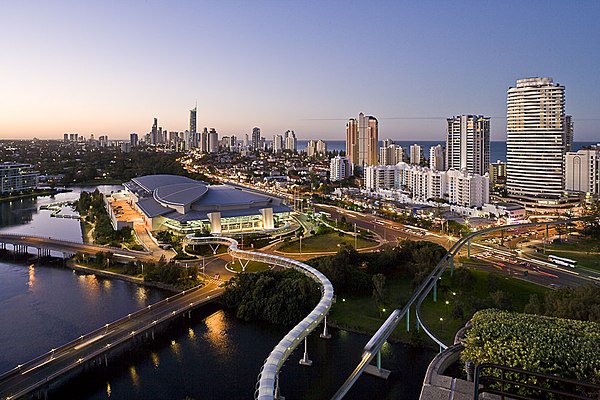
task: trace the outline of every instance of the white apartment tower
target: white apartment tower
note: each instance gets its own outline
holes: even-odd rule
[[[330,180],[333,182],[343,180],[351,175],[351,164],[348,158],[340,156],[335,156],[330,161]]]
[[[321,139],[316,142],[316,154],[319,155],[326,155],[327,153],[327,144],[323,139],[322,141]]]
[[[409,151],[410,156],[409,157],[410,164],[414,164],[419,165],[421,162],[423,151],[423,147],[417,144],[414,144],[410,146]]]
[[[399,145],[393,144],[388,138],[384,142],[384,146],[379,149],[379,163],[382,165],[394,165],[398,163],[403,161],[404,157],[404,149]]]
[[[490,143],[490,118],[479,115],[460,115],[447,119],[446,152],[446,169],[454,168],[459,169],[465,169],[469,172],[484,175],[488,170],[489,165]]]
[[[559,199],[564,189],[563,159],[567,148],[567,142],[572,141],[573,133],[572,124],[569,117],[565,115],[565,87],[554,83],[551,77],[535,77],[517,80],[516,87],[509,88],[507,94],[507,187],[509,194],[513,197],[532,200]]]
[[[275,153],[281,152],[283,151],[284,145],[283,136],[278,134],[273,136],[273,141],[272,148],[273,152],[277,152]]]
[[[600,146],[595,148],[580,149],[576,152],[567,152],[565,158],[565,190],[576,192],[590,193],[596,195],[600,195]]]
[[[429,166],[431,170],[436,171],[445,171],[445,162],[444,147],[439,144],[430,148],[429,161]]]
[[[284,146],[285,150],[289,150],[293,152],[297,152],[297,141],[296,136],[293,130],[287,130],[284,135]]]

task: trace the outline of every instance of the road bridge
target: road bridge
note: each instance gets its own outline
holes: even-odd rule
[[[135,344],[135,341],[145,337],[154,337],[154,330],[162,323],[183,315],[190,315],[192,309],[213,301],[221,295],[224,289],[214,282],[210,282],[205,286],[184,291],[103,326],[72,341],[16,367],[0,376],[0,399],[5,400],[14,399],[37,393],[44,393],[61,377],[71,374],[77,373],[87,366],[94,364],[107,364],[109,356],[125,343]]]
[[[12,246],[12,250],[16,253],[27,253],[29,248],[35,248],[38,252],[38,256],[49,256],[51,251],[62,253],[64,258],[68,258],[77,253],[81,253],[93,256],[99,252],[111,252],[117,257],[126,260],[149,262],[156,261],[156,257],[153,256],[152,253],[139,251],[127,250],[108,246],[104,246],[70,241],[49,237],[15,234],[0,233],[0,249],[7,249],[7,245]]]

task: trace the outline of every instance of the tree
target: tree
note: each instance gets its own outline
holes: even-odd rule
[[[386,278],[383,274],[377,274],[372,277],[373,289],[373,297],[378,305],[383,305],[384,301],[385,294],[384,289]]]
[[[594,238],[600,239],[600,200],[597,200],[592,203],[583,206],[582,215],[587,218],[583,219],[584,228],[584,233],[593,237]]]

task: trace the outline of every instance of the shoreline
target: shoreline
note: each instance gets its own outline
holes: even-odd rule
[[[52,196],[60,193],[64,193],[71,192],[71,189],[36,189],[37,191],[34,190],[33,192],[14,195],[4,196],[0,197],[0,203],[29,198]]]

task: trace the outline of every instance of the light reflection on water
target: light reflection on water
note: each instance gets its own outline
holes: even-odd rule
[[[35,268],[33,264],[32,263],[29,267],[29,271],[28,272],[29,276],[28,285],[30,289],[34,289],[35,277]]]
[[[155,368],[158,368],[160,364],[160,360],[158,355],[154,350],[153,352],[152,350],[151,355],[152,362]]]
[[[138,387],[139,385],[139,377],[135,365],[134,367],[133,365],[129,367],[129,372],[133,386]]]
[[[227,329],[229,328],[227,320],[224,311],[220,310],[205,319],[205,323],[207,329],[203,336],[216,351],[221,356],[228,358],[231,356],[229,349],[231,344]]]

